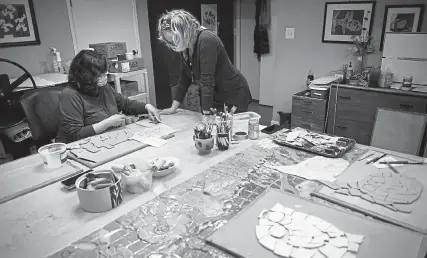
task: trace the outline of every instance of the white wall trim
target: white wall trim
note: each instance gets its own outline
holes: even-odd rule
[[[70,26],[72,39],[73,41],[74,54],[75,56],[78,52],[78,46],[77,39],[75,31],[74,21],[72,8],[71,3],[72,0],[65,0],[66,2],[67,9]]]
[[[235,65],[238,70],[241,70],[241,0],[234,0],[234,61]]]
[[[141,48],[140,38],[139,31],[138,21],[137,14],[137,9],[135,0],[132,0],[132,4],[133,14],[135,29],[134,33],[136,37],[137,45],[138,49],[137,50],[140,55],[142,55]]]

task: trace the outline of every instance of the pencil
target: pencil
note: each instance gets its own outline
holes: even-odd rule
[[[391,165],[392,164],[387,163],[387,165],[391,170],[397,174],[399,174],[399,172],[396,168]]]
[[[385,153],[367,162],[366,164],[371,164],[376,162],[386,156],[387,154],[385,154]]]

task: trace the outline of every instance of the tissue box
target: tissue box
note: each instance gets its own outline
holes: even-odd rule
[[[105,42],[107,43],[103,43],[89,44],[89,47],[94,49],[94,50],[107,58],[117,58],[117,54],[126,54],[127,50],[127,47],[125,42]]]
[[[124,73],[138,70],[142,70],[144,68],[143,59],[144,58],[133,58],[135,59],[119,61],[109,60],[108,61],[108,72],[113,73]]]

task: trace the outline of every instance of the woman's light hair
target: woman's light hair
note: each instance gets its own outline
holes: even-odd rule
[[[184,10],[173,10],[162,15],[158,22],[158,39],[169,47],[176,51],[182,51],[186,49],[189,45],[192,40],[196,35],[197,31],[200,27],[199,21],[190,13]],[[165,38],[165,33],[170,33],[173,37],[172,41]]]

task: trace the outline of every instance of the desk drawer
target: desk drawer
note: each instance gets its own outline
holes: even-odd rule
[[[371,136],[372,130],[372,124],[368,123],[353,121],[345,120],[339,119],[341,120],[336,120],[334,127],[334,131],[329,132],[338,136],[350,138],[354,139],[357,143],[362,144],[369,145],[370,143]]]
[[[387,102],[385,103],[380,103],[379,107],[382,107],[397,110],[410,112],[421,113],[426,113],[427,105],[427,99],[420,98],[416,97],[408,96],[390,95],[392,96],[387,96]]]
[[[314,131],[319,132],[324,132],[324,122],[316,120],[309,120],[299,117],[292,115],[291,122],[291,128],[295,128],[298,127]]]
[[[346,120],[364,122],[369,123],[373,123],[375,119],[376,112],[376,108],[375,107],[365,106],[357,106],[339,102],[336,107],[336,118],[338,119],[342,119]],[[329,108],[329,114],[332,115],[334,110],[335,110],[335,105],[331,105]]]
[[[292,103],[292,114],[296,116],[297,117],[306,118],[310,120],[317,120],[324,121],[326,112],[327,101],[323,99],[316,99],[305,97],[297,96],[293,96]]]
[[[368,106],[376,105],[378,104],[378,100],[383,96],[384,98],[384,94],[377,93],[351,89],[342,88],[338,88],[338,94],[335,92],[337,92],[337,88],[333,88],[331,92],[331,100],[337,101],[337,103],[343,103],[343,104]]]

